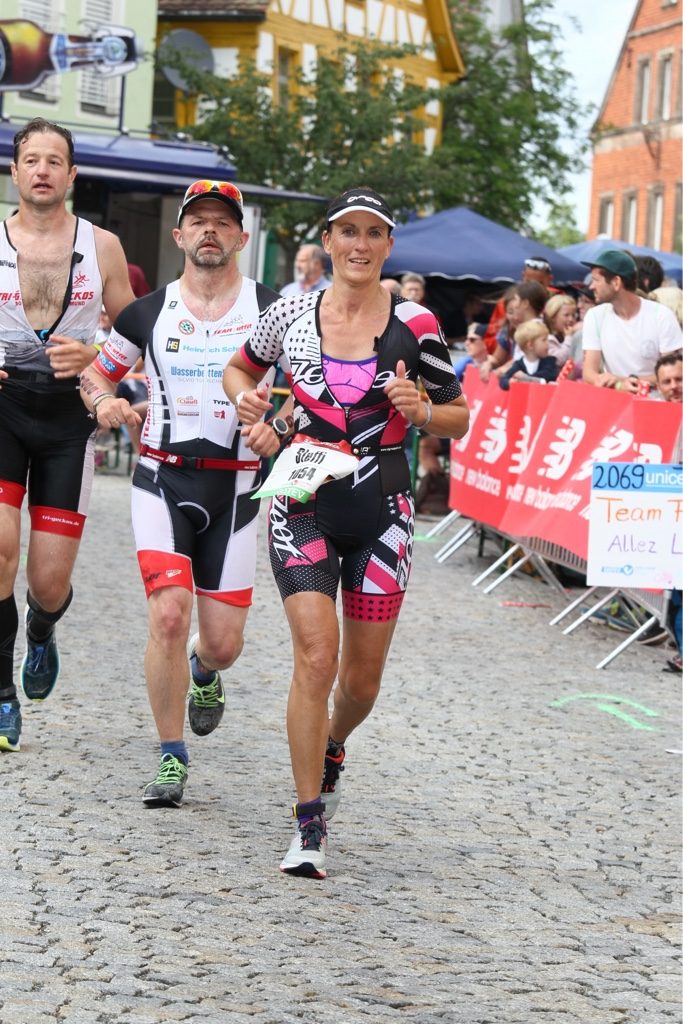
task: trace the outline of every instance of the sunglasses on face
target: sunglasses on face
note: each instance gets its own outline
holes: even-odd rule
[[[239,189],[233,183],[208,180],[200,180],[189,186],[184,196],[183,203],[189,199],[198,196],[218,193],[232,200],[242,206],[243,202],[243,198]]]

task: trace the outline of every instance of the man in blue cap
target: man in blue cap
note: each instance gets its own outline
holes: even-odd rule
[[[595,297],[597,306],[586,313],[583,326],[583,380],[593,385],[638,393],[641,379],[655,384],[654,367],[660,355],[681,348],[683,337],[674,313],[662,304],[641,298],[637,295],[637,266],[632,256],[624,250],[606,249],[593,261],[583,263],[591,268],[591,282],[589,286]]]

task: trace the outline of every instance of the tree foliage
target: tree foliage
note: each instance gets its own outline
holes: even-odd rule
[[[270,78],[258,72],[253,63],[242,64],[239,75],[230,79],[183,70],[194,91],[201,97],[202,121],[192,128],[193,136],[226,146],[242,180],[329,198],[353,185],[367,184],[385,195],[395,208],[417,209],[429,200],[428,159],[418,139],[422,124],[419,112],[434,93],[394,74],[412,49],[355,42],[337,50],[333,59],[320,54],[314,79],[299,73],[290,85],[287,104],[275,104],[269,90]],[[268,226],[291,254],[300,240],[319,233],[324,206],[315,202],[290,202],[273,204],[267,211]]]
[[[450,7],[455,33],[465,61],[467,76],[445,89],[443,143],[434,155],[432,180],[435,206],[440,209],[462,204],[495,221],[517,230],[527,227],[532,209],[541,200],[552,205],[567,199],[569,172],[581,166],[581,155],[585,148],[576,141],[585,111],[579,106],[570,73],[563,66],[561,33],[550,17],[554,0],[524,0],[524,21],[506,26],[497,37],[487,27],[482,16],[485,0],[451,0]]]
[[[584,241],[586,236],[580,231],[576,222],[574,207],[568,202],[559,202],[550,208],[546,226],[543,230],[536,230],[533,236],[539,241],[550,248],[557,249]]]
[[[487,0],[450,0],[455,33],[467,70],[466,78],[442,89],[425,90],[400,73],[412,48],[341,37],[339,49],[331,56],[319,53],[315,73],[308,78],[299,72],[289,84],[286,102],[278,103],[271,97],[271,78],[258,72],[253,63],[242,63],[238,75],[228,79],[202,73],[176,60],[198,101],[200,121],[190,130],[195,137],[225,146],[236,165],[240,180],[329,197],[346,188],[365,183],[386,195],[396,211],[406,215],[463,204],[493,220],[519,230],[527,227],[533,206],[543,200],[553,207],[566,200],[569,171],[580,165],[580,147],[566,142],[578,136],[582,112],[575,98],[571,76],[563,67],[560,32],[551,19],[553,0],[525,0],[525,21],[507,26],[498,37],[487,28],[483,15]],[[288,201],[266,207],[268,225],[291,256],[300,241],[318,235],[323,208],[320,204]],[[444,107],[443,143],[428,157],[422,144],[424,104],[438,96]]]

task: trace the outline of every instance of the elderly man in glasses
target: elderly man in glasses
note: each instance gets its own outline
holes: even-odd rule
[[[143,789],[143,803],[153,806],[180,806],[187,777],[189,758],[184,736],[185,705],[190,681],[189,724],[195,735],[206,735],[216,728],[224,711],[225,697],[220,671],[230,667],[239,656],[254,581],[258,503],[250,498],[261,482],[261,457],[274,454],[290,427],[282,419],[253,425],[247,450],[234,409],[222,389],[222,368],[250,334],[262,313],[279,295],[239,272],[237,257],[250,237],[243,229],[243,202],[239,190],[228,182],[198,181],[187,188],[172,235],[185,260],[181,278],[132,303],[118,317],[102,352],[82,380],[84,399],[102,427],[134,426],[139,419],[125,399],[115,397],[116,385],[142,355],[150,399],[132,489],[132,517],[139,563],[148,599],[149,637],[145,658],[145,672],[149,697],[160,740],[161,758],[157,776]],[[195,591],[199,632],[188,641]]]

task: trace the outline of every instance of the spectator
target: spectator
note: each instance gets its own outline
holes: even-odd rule
[[[675,315],[679,325],[683,327],[683,290],[675,284],[673,285],[665,285],[654,290],[650,293],[648,297],[667,306]]]
[[[674,314],[665,305],[641,298],[636,294],[637,270],[633,257],[623,250],[607,249],[594,261],[585,263],[591,270],[591,289],[599,306],[586,314],[583,331],[583,379],[589,384],[637,393],[640,378],[654,384],[654,367],[658,356],[680,348],[683,338]]]
[[[557,293],[549,298],[543,312],[543,319],[549,331],[549,355],[555,358],[559,368],[570,358],[572,349],[572,336],[577,324],[576,316],[577,312],[577,304],[575,299],[565,293]]]
[[[541,285],[550,294],[559,291],[552,284],[553,275],[551,265],[544,256],[535,256],[524,259],[520,283],[535,282]],[[495,306],[491,316],[485,340],[488,352],[492,355],[496,348],[496,341],[498,332],[505,321],[506,311],[505,312],[506,299],[504,295]]]
[[[487,352],[484,340],[487,328],[486,324],[473,323],[469,325],[465,339],[465,356],[457,360],[454,364],[455,374],[461,382],[465,371],[468,365],[479,365],[485,361],[487,357]]]
[[[571,336],[571,350],[570,357],[574,365],[572,379],[581,381],[583,366],[583,347],[582,343],[583,333],[583,322],[587,311],[595,307],[595,299],[593,293],[585,286],[579,290],[577,301],[577,324]]]
[[[380,285],[388,290],[392,294],[397,295],[401,295],[401,284],[396,278],[384,278],[380,280]]]
[[[420,435],[418,451],[420,478],[415,494],[415,509],[418,514],[437,515],[444,515],[449,511],[448,502],[450,483],[447,465],[451,442],[426,433]],[[488,357],[484,341],[486,330],[486,324],[470,324],[465,339],[466,355],[455,362],[454,369],[457,377],[460,382],[468,365],[479,365]]]
[[[515,331],[515,340],[522,353],[521,357],[513,362],[507,371],[500,379],[500,385],[503,390],[508,390],[511,381],[535,381],[546,383],[555,381],[559,370],[555,358],[549,355],[549,332],[546,324],[539,320],[535,319],[524,322]]]
[[[426,285],[426,279],[420,274],[411,272],[402,276],[400,285],[401,289],[400,293],[403,298],[425,305]]]
[[[148,283],[143,269],[137,264],[128,263],[128,274],[131,287],[136,298],[142,297],[150,293],[151,289]]]
[[[331,280],[324,275],[324,262],[325,254],[323,248],[315,244],[303,244],[297,252],[294,265],[295,280],[282,288],[281,296],[289,296],[309,293],[325,289],[331,285]]]
[[[548,300],[548,293],[545,287],[537,281],[525,281],[515,286],[507,305],[507,315],[510,327],[509,339],[511,343],[511,351],[503,352],[501,361],[501,353],[498,348],[480,367],[480,374],[483,380],[487,380],[490,373],[494,372],[499,378],[509,369],[513,360],[520,358],[522,352],[516,345],[516,331],[519,326],[529,320],[541,319],[543,311]]]
[[[683,399],[683,349],[660,356],[655,366],[655,377],[656,387],[663,400],[681,403]]]
[[[657,388],[665,401],[681,403],[683,399],[683,349],[660,357],[655,366],[655,377]],[[682,654],[683,648],[683,596],[681,590],[673,589],[671,595],[667,617],[667,624],[674,638],[677,649],[677,655],[667,661],[666,671],[680,673],[683,668]]]
[[[664,270],[660,261],[653,257],[648,255],[635,255],[633,258],[637,268],[637,288],[641,292],[643,297],[648,297],[650,292],[660,287],[664,280]]]

